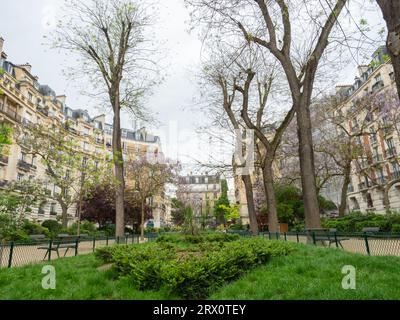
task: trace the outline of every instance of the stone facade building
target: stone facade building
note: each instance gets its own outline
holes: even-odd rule
[[[355,211],[385,213],[385,207],[384,199],[386,189],[390,204],[390,210],[400,210],[400,171],[398,150],[400,151],[399,123],[395,123],[385,110],[383,110],[383,105],[387,103],[389,94],[397,95],[396,86],[394,77],[393,68],[387,55],[385,47],[380,47],[374,54],[369,65],[358,66],[358,74],[353,85],[336,86],[336,94],[340,96],[343,102],[339,105],[335,112],[345,115],[346,122],[344,126],[352,133],[361,132],[357,143],[363,147],[363,155],[352,163],[351,183],[348,190],[348,211]],[[384,102],[380,106],[374,102],[380,94]],[[400,112],[399,106],[392,106],[397,109],[393,112]]]
[[[23,129],[25,125],[34,124],[50,125],[54,123],[59,123],[67,129],[71,137],[77,141],[84,152],[97,154],[112,155],[112,125],[106,123],[105,115],[91,117],[86,110],[69,108],[66,103],[66,96],[57,94],[49,86],[40,84],[38,77],[32,74],[31,66],[27,63],[19,65],[13,63],[7,59],[7,54],[3,51],[4,40],[0,37],[0,122],[8,123],[11,127]],[[11,181],[27,179],[39,179],[46,182],[46,170],[40,159],[30,156],[14,142],[12,145],[4,147],[0,156],[0,187],[4,187]],[[145,128],[137,130],[122,129],[123,158],[126,160],[149,154],[157,156],[162,155],[160,138],[147,132]],[[31,213],[30,218],[39,221],[55,219],[61,214],[61,208],[57,202],[50,198]],[[151,199],[154,209],[153,213],[157,226],[165,213],[165,207],[162,203],[163,195]],[[71,206],[68,213],[70,222],[75,221],[76,211],[76,206]],[[50,185],[45,185],[49,193],[57,192],[57,187]],[[132,183],[126,180],[127,184]]]

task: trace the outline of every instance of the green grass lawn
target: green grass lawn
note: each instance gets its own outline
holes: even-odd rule
[[[400,258],[394,257],[372,257],[349,253],[336,249],[332,249],[309,246],[299,245],[299,250],[287,256],[274,258],[266,265],[253,270],[240,279],[225,286],[209,298],[212,299],[271,299],[275,300],[284,299],[377,299],[400,299]],[[341,283],[344,276],[341,272],[343,265],[353,265],[356,269],[356,290],[344,290]]]
[[[318,248],[312,246],[298,245],[298,250],[287,256],[272,258],[269,263],[264,266],[254,269],[239,279],[221,288],[210,297],[210,299],[400,299],[400,258],[392,257],[371,257],[347,253],[336,249]],[[175,299],[163,291],[151,292],[143,292],[133,289],[128,279],[116,279],[112,270],[102,271],[97,270],[99,263],[92,254],[81,256],[56,260],[50,263],[56,267],[57,286],[55,290],[44,290],[41,286],[41,281],[44,276],[41,272],[42,268],[46,263],[24,267],[0,270],[0,299]],[[356,290],[344,290],[341,286],[343,275],[340,271],[344,265],[353,265],[356,269]]]

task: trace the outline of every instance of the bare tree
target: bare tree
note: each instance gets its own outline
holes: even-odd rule
[[[310,37],[304,35],[306,44],[304,48],[297,48],[293,50],[295,36],[293,34],[295,22],[291,15],[297,16],[296,11],[300,11],[302,6],[309,10],[309,1],[306,5],[303,1],[290,3],[284,0],[267,1],[263,0],[257,0],[253,2],[243,1],[187,0],[195,9],[199,9],[197,16],[199,20],[208,22],[208,28],[214,28],[226,24],[235,25],[247,41],[254,43],[269,51],[279,62],[286,77],[290,89],[292,101],[297,117],[299,144],[299,152],[303,195],[305,207],[306,228],[320,228],[320,219],[315,174],[314,156],[310,114],[310,107],[316,73],[322,56],[329,43],[329,37],[347,0],[328,1],[324,4],[318,1],[320,9],[317,16],[310,16],[310,23],[316,27],[310,31]],[[218,25],[215,16],[221,17]],[[219,32],[219,37],[224,41],[224,36]]]
[[[139,159],[127,161],[126,168],[127,175],[133,183],[133,185],[127,188],[133,192],[129,192],[129,197],[133,197],[132,202],[135,198],[141,209],[141,224],[140,228],[141,232],[141,237],[143,240],[144,236],[145,211],[147,199],[154,199],[154,197],[163,197],[164,195],[165,187],[167,183],[172,182],[174,175],[174,166],[167,163],[161,159],[156,158],[154,159],[146,159],[146,157],[140,157]]]
[[[146,78],[146,70],[152,69],[153,65],[149,59],[151,51],[145,38],[145,31],[150,22],[150,18],[144,5],[138,1],[104,0],[79,1],[73,0],[66,3],[63,9],[64,14],[55,32],[52,36],[54,47],[62,49],[76,55],[79,62],[77,72],[71,74],[75,77],[88,77],[95,94],[107,97],[113,111],[113,137],[112,142],[115,177],[118,184],[116,188],[116,237],[124,236],[124,166],[122,156],[121,133],[121,121],[120,117],[121,109],[125,109],[140,117],[144,114],[140,106],[141,99],[154,82]]]
[[[395,77],[397,85],[397,91],[400,98],[400,2],[397,0],[376,0],[381,9],[385,21],[388,29],[387,44],[386,43],[394,70]]]

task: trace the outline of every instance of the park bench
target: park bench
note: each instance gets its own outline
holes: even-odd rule
[[[350,240],[350,238],[346,237],[338,236],[337,233],[337,229],[335,228],[332,228],[328,229],[313,229],[308,230],[313,232],[313,239],[315,242],[320,241],[323,243],[327,240],[329,247],[330,247],[332,243],[336,243],[343,249],[344,249],[342,244],[341,242],[346,240]]]
[[[380,231],[380,228],[378,227],[364,227],[362,230],[363,233],[375,233]]]
[[[67,249],[64,253],[64,258],[69,250],[69,249],[73,249],[77,250],[78,242],[76,237],[68,234],[59,234],[56,240],[50,241],[45,245],[43,246],[38,247],[39,250],[46,250],[46,253],[43,259],[44,261],[48,255],[49,255],[51,251],[55,251],[57,254],[58,259],[60,257],[59,250],[62,249]]]

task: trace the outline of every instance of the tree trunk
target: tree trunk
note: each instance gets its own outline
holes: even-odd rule
[[[300,169],[302,184],[302,190],[305,212],[305,227],[308,229],[321,227],[320,220],[319,204],[318,201],[315,174],[314,155],[313,148],[312,133],[310,115],[309,104],[305,102],[303,97],[296,107],[299,147]]]
[[[117,182],[115,198],[116,204],[115,203],[116,213],[116,237],[123,237],[125,230],[124,207],[124,167],[122,154],[121,131],[120,114],[119,91],[115,95],[115,100],[113,104],[114,108],[113,131],[113,157],[114,163],[115,177]]]
[[[272,163],[272,159],[266,160],[264,166],[262,170],[264,187],[267,202],[268,212],[268,228],[269,232],[280,232],[277,212],[276,199],[275,194],[273,178]]]
[[[141,204],[141,223],[140,227],[141,231],[140,229],[141,235],[141,240],[144,240],[144,226],[145,220],[144,222],[145,216],[145,203],[142,199]]]
[[[62,213],[62,227],[64,228],[68,228],[68,207],[66,205],[62,204],[59,205],[61,205]]]
[[[347,199],[348,187],[350,183],[351,164],[349,164],[344,170],[344,179],[341,191],[341,199],[339,207],[339,217],[343,217],[345,214],[346,209],[347,205]]]
[[[387,41],[386,45],[393,65],[399,99],[400,97],[400,0],[376,0],[381,9],[385,21],[388,29],[388,34]]]
[[[255,207],[254,203],[253,188],[250,175],[242,175],[242,180],[244,184],[246,195],[248,213],[250,224],[250,229],[253,235],[257,235],[258,233],[258,226],[256,214]]]
[[[383,198],[382,200],[386,213],[389,213],[391,209],[390,199],[389,197],[389,193],[390,187],[391,185],[384,187],[382,191],[383,191]]]
[[[80,236],[81,217],[82,207],[82,193],[81,191],[79,198],[78,214],[77,229],[77,236]]]

